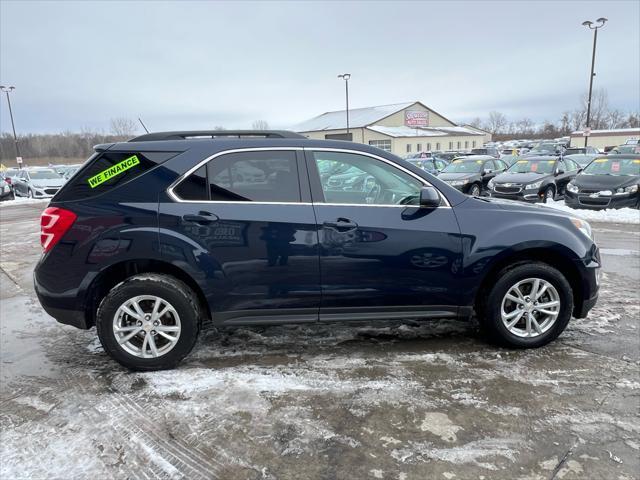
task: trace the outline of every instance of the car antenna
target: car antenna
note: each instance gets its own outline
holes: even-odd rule
[[[138,119],[140,123],[146,132],[146,133],[150,133],[146,126],[143,122],[141,118],[139,116]]]

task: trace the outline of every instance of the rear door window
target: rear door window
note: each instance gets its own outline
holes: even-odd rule
[[[250,151],[226,154],[211,160],[207,166],[210,201],[264,202],[277,202],[296,203],[301,201],[301,197],[296,158],[296,153],[292,151]]]

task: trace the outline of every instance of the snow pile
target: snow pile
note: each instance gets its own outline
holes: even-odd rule
[[[586,220],[596,222],[616,223],[635,224],[640,224],[640,210],[629,208],[597,210],[574,209],[566,205],[560,201],[549,201],[545,206],[560,210],[585,219]]]
[[[21,197],[16,197],[12,200],[8,200],[0,202],[0,207],[6,207],[14,205],[25,204],[38,204],[43,203],[41,204],[47,203],[52,199],[48,198],[40,199]]]

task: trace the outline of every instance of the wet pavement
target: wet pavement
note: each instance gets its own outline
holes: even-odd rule
[[[592,224],[603,255],[605,273],[600,301],[587,319],[572,321],[564,335],[546,348],[524,351],[504,350],[485,343],[474,325],[456,321],[339,325],[313,325],[205,330],[194,352],[177,370],[142,374],[125,371],[104,354],[93,329],[86,332],[57,324],[41,310],[33,292],[31,272],[40,253],[38,217],[45,204],[0,207],[0,403],[0,478],[229,479],[506,479],[639,478],[640,466],[640,288],[640,227],[636,225]]]

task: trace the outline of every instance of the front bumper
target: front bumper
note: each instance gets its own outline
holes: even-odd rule
[[[640,195],[637,193],[621,195],[603,196],[592,196],[588,193],[572,193],[567,190],[565,193],[565,203],[569,206],[578,209],[591,209],[595,210],[610,209],[616,209],[628,207],[637,208],[640,206]]]
[[[576,263],[580,274],[581,291],[574,306],[573,317],[578,318],[585,318],[590,310],[594,307],[598,299],[600,283],[601,267],[602,265],[598,247],[594,243],[587,256]]]
[[[495,189],[495,187],[489,191],[490,196],[495,198],[499,198],[512,200],[523,201],[533,203],[543,200],[542,199],[543,194],[537,189],[520,189],[519,191],[511,192],[500,191]]]
[[[34,198],[51,198],[59,191],[61,187],[49,187],[37,188],[32,186],[31,191],[33,192]]]

